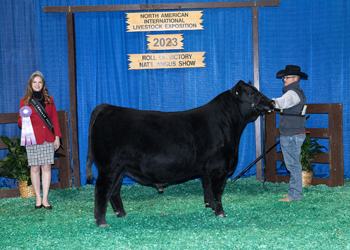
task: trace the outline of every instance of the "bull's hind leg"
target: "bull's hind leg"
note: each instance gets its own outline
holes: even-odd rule
[[[109,197],[111,193],[111,190],[113,186],[113,182],[114,178],[112,178],[107,174],[103,173],[99,173],[99,174],[96,180],[95,189],[95,200],[94,213],[94,217],[96,222],[99,227],[105,227],[109,226],[105,218]]]
[[[120,174],[116,179],[116,184],[113,191],[112,192],[110,197],[109,200],[113,208],[115,214],[119,217],[124,217],[127,215],[123,207],[123,205],[120,194],[121,187],[123,178],[123,174]]]

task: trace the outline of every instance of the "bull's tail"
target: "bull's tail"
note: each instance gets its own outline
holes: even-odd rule
[[[86,162],[86,179],[88,184],[92,184],[94,178],[92,168],[92,161],[93,161],[91,153],[91,136],[89,131],[88,143],[88,150]],[[92,126],[91,122],[92,118],[90,121],[90,125],[89,130],[90,132],[91,130],[91,126]]]
[[[94,179],[92,168],[92,163],[94,160],[92,155],[91,142],[91,134],[94,123],[98,115],[104,107],[108,105],[109,104],[102,104],[98,106],[92,111],[90,120],[89,129],[88,146],[88,150],[86,162],[86,179],[88,184],[92,184]]]

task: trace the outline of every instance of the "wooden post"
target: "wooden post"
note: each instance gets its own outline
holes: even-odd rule
[[[69,80],[70,102],[71,132],[72,130],[71,136],[73,156],[73,165],[74,187],[81,187],[80,173],[79,152],[78,130],[77,117],[77,95],[76,72],[76,66],[75,37],[74,18],[74,14],[70,12],[66,13],[67,22],[68,44],[68,52],[69,74]]]

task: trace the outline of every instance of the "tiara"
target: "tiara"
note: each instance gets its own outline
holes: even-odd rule
[[[36,71],[31,75],[37,74],[42,75],[40,76],[44,77],[42,73],[40,71]]]

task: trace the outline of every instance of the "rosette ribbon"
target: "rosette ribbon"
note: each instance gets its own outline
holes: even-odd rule
[[[22,118],[22,122],[21,141],[21,146],[28,145],[33,145],[37,144],[33,129],[33,128],[30,117],[32,113],[32,110],[27,106],[23,106],[20,110],[20,114]]]

